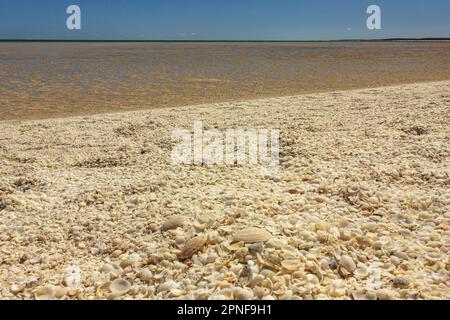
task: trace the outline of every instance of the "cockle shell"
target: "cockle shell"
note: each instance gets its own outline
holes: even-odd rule
[[[194,254],[202,249],[206,242],[206,241],[205,237],[197,236],[187,241],[179,257],[180,260],[184,260],[189,258],[193,256]]]
[[[168,231],[174,229],[176,229],[183,226],[186,220],[185,217],[181,216],[172,216],[174,217],[170,217],[167,221],[166,220],[163,224],[161,228],[162,231]]]
[[[110,285],[110,289],[112,293],[118,296],[126,294],[131,288],[131,286],[130,282],[124,279],[115,279]]]
[[[251,227],[253,228],[247,228],[239,231],[234,234],[233,239],[234,242],[257,243],[263,243],[269,241],[272,237],[272,236],[268,231],[261,229]]]
[[[344,268],[348,271],[352,273],[353,272],[356,270],[356,266],[353,260],[350,256],[346,255],[343,255],[340,260],[339,262],[340,266]]]

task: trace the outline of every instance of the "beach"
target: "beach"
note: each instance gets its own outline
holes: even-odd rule
[[[449,130],[450,80],[377,87],[372,79],[368,88],[253,99],[133,111],[82,115],[62,118],[19,120],[22,111],[0,123],[0,298],[9,299],[304,299],[450,299],[449,277],[450,223]],[[173,131],[180,127],[191,131],[195,121],[202,121],[204,127],[224,131],[230,128],[253,128],[276,129],[280,131],[280,159],[278,176],[263,175],[259,165],[174,165],[171,158]]]

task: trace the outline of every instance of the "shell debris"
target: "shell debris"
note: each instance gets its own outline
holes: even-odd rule
[[[446,299],[450,297],[449,250],[450,246],[449,175],[448,109],[450,81],[435,82],[215,104],[182,108],[167,108],[46,120],[0,121],[0,299],[123,299],[164,300],[226,299],[297,300],[323,299],[362,300],[407,299],[411,300]],[[172,163],[171,153],[177,142],[171,139],[174,128],[192,129],[194,122],[201,119],[205,131],[213,128],[223,132],[231,128],[278,128],[280,147],[278,175],[267,175],[262,164],[180,165]],[[438,62],[444,66],[450,64],[448,55]]]

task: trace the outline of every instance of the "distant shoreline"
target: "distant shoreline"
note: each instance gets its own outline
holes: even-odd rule
[[[332,42],[376,42],[399,41],[450,41],[450,38],[388,38],[384,39],[351,39],[329,40],[90,40],[76,39],[72,40],[42,39],[0,39],[0,42],[62,42],[60,43],[69,42],[78,42],[113,43],[171,43],[175,42],[180,43],[312,43],[319,43],[323,42],[327,43]]]

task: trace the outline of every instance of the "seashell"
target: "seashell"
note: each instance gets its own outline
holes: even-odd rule
[[[131,259],[125,258],[127,259],[122,260],[119,265],[122,269],[126,269],[128,267],[133,265],[134,261]]]
[[[395,298],[396,293],[390,290],[386,289],[380,289],[376,291],[376,295],[379,300],[394,300]]]
[[[315,223],[315,229],[316,233],[318,231],[329,231],[331,228],[330,224],[329,224],[325,222],[319,222]]]
[[[322,259],[320,262],[320,269],[324,271],[330,270],[331,269],[329,263],[330,262],[326,259]]]
[[[152,272],[147,268],[141,270],[138,275],[141,280],[145,282],[150,282],[152,280],[153,276]]]
[[[237,242],[232,244],[228,246],[227,245],[227,249],[231,251],[231,252],[235,252],[240,250],[244,247],[244,243],[242,242]]]
[[[168,231],[174,229],[176,229],[183,226],[186,220],[183,216],[172,216],[174,217],[170,217],[167,221],[166,220],[163,224],[161,228],[162,231]]]
[[[395,266],[398,266],[401,262],[401,261],[398,257],[394,256],[391,256],[390,259],[391,263]]]
[[[55,290],[55,298],[61,299],[62,298],[68,294],[69,289],[64,287],[57,287]]]
[[[178,285],[175,281],[171,280],[165,282],[158,287],[157,292],[161,293],[162,292],[167,292],[178,289]]]
[[[166,272],[164,271],[158,274],[154,275],[154,279],[156,280],[160,280],[164,278],[166,274]]]
[[[213,220],[210,216],[206,215],[201,215],[197,217],[193,225],[196,231],[203,231],[209,226],[210,226],[213,221]]]
[[[107,282],[100,283],[98,287],[98,291],[102,293],[110,290],[111,282],[112,281],[105,281]]]
[[[279,270],[281,265],[281,262],[279,258],[275,256],[271,255],[266,255],[262,256],[261,254],[257,253],[257,259],[260,264],[268,268],[275,270]]]
[[[319,279],[316,275],[312,274],[307,274],[306,276],[306,280],[311,284],[315,286],[319,285],[320,284],[320,280]]]
[[[375,250],[381,250],[383,247],[383,242],[381,241],[375,241],[372,245]]]
[[[81,271],[79,267],[73,266],[71,266],[66,268],[64,276],[64,285],[70,289],[77,289],[80,287],[81,281]]]
[[[248,248],[249,252],[253,254],[259,253],[263,252],[264,248],[262,244],[260,243],[255,243],[248,246]]]
[[[175,298],[179,297],[184,294],[184,291],[180,289],[175,289],[177,288],[170,290],[169,295],[170,298]]]
[[[409,280],[407,278],[401,277],[397,277],[393,279],[393,283],[394,287],[401,288],[405,288],[409,287]]]
[[[352,293],[352,296],[354,300],[377,300],[377,298],[376,294],[370,293],[366,291],[368,290],[357,290]]]
[[[235,287],[233,290],[233,296],[235,300],[249,300],[253,299],[253,291],[248,289]]]
[[[280,296],[280,300],[286,301],[287,300],[291,300],[293,295],[295,294],[291,291],[293,290],[288,290]]]
[[[102,273],[108,273],[114,270],[113,266],[110,264],[105,264],[98,270]]]
[[[364,279],[368,274],[368,272],[367,267],[361,264],[358,264],[358,266],[356,270],[354,272],[355,276],[359,279]]]
[[[222,301],[227,300],[227,297],[225,295],[213,294],[207,299],[210,301]]]
[[[366,230],[370,232],[376,232],[378,229],[378,224],[373,222],[371,222],[366,224],[362,227]]]
[[[264,296],[265,296],[266,292],[267,291],[260,287],[254,287],[253,290],[254,297],[255,296],[260,299]]]
[[[179,257],[180,260],[185,260],[192,257],[194,254],[202,249],[206,242],[206,238],[199,236],[197,236],[187,241]]]
[[[257,228],[248,228],[239,231],[234,234],[233,238],[233,242],[242,242],[240,241],[247,243],[263,243],[268,241],[273,237],[270,233],[265,230]]]
[[[339,233],[339,239],[345,241],[347,241],[351,239],[351,235],[349,231],[344,229],[340,229],[339,231],[340,235]]]
[[[372,241],[366,237],[364,236],[358,236],[354,239],[357,241],[358,245],[364,248],[373,246],[372,245]]]
[[[287,241],[284,241],[280,239],[271,239],[264,245],[268,248],[272,248],[279,249],[285,248],[288,246]]]
[[[21,284],[13,284],[10,289],[10,291],[14,294],[16,294],[24,290],[26,286],[25,285],[24,283],[19,283]]]
[[[54,298],[55,292],[54,288],[51,286],[44,286],[46,287],[41,287],[37,288],[34,294],[36,300],[50,300]]]
[[[158,230],[157,226],[153,224],[149,224],[146,228],[147,233],[150,234],[154,233]]]
[[[250,266],[246,264],[240,273],[238,278],[240,283],[245,286],[250,283],[253,277],[253,272]]]
[[[273,281],[269,278],[267,278],[265,279],[261,282],[261,287],[265,288],[270,290],[271,293],[273,289]]]
[[[350,195],[354,195],[358,194],[359,190],[359,186],[354,184],[347,187],[347,193]]]
[[[356,270],[356,266],[353,260],[350,256],[346,255],[343,255],[339,261],[340,266],[344,268],[351,273],[355,271]]]
[[[265,278],[263,275],[259,274],[255,275],[254,274],[253,278],[249,284],[248,282],[248,287],[250,287],[252,288],[260,284]]]
[[[330,292],[330,294],[332,297],[339,298],[344,296],[348,293],[347,292],[345,288],[339,288],[337,289],[333,290],[335,291]]]
[[[121,267],[118,265],[114,263],[107,263],[106,265],[105,263],[99,271],[102,273],[106,273],[109,274],[112,278],[116,278],[120,276],[121,275],[123,271]]]
[[[176,236],[175,240],[175,244],[179,247],[181,247],[186,241],[185,237],[183,235],[179,235],[177,236]]]
[[[131,286],[130,282],[124,279],[117,279],[110,283],[110,289],[113,294],[113,295],[118,296],[124,295],[130,291],[131,287]]]
[[[285,260],[281,262],[281,266],[286,270],[292,272],[298,271],[300,269],[300,265],[299,261],[295,260]]]
[[[377,296],[375,292],[367,292],[366,294],[367,300],[377,300]]]

